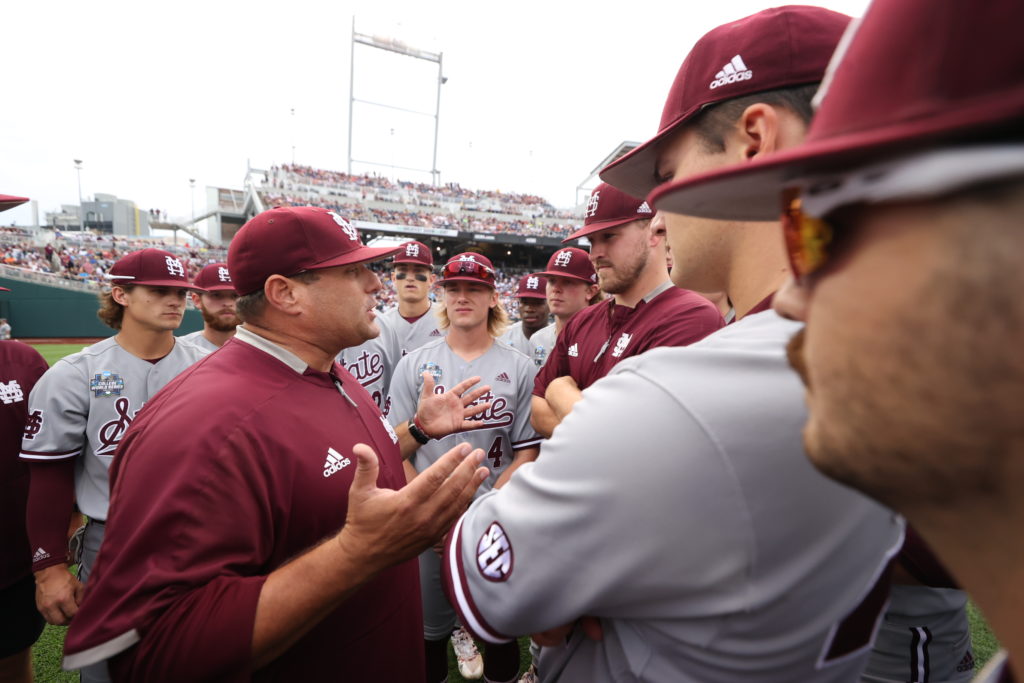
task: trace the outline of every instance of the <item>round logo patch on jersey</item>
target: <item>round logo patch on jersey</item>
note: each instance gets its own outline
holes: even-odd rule
[[[477,565],[480,572],[487,580],[495,582],[502,582],[507,580],[511,575],[514,559],[512,546],[502,526],[496,520],[488,528],[479,540],[477,550]]]
[[[424,372],[429,372],[436,384],[440,383],[443,373],[441,368],[437,362],[429,361],[420,365],[416,376],[421,377]]]
[[[96,374],[90,382],[90,390],[94,392],[94,398],[120,396],[125,387],[124,381],[120,375],[106,370]]]

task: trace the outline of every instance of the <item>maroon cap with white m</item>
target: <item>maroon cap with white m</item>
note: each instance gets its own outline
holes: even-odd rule
[[[106,276],[115,285],[145,285],[157,287],[175,287],[193,289],[197,288],[188,279],[184,264],[170,252],[154,248],[147,248],[129,253],[118,260],[110,269]]]
[[[587,252],[581,249],[573,247],[566,247],[555,252],[549,259],[546,270],[536,275],[564,277],[582,281],[591,284],[596,284],[598,279],[595,270]]]
[[[393,261],[394,264],[404,264],[421,265],[433,267],[433,256],[430,247],[421,242],[413,240],[402,244]]]
[[[272,275],[292,276],[304,271],[378,260],[389,257],[401,249],[394,247],[369,247],[362,244],[357,229],[338,213],[325,208],[308,206],[304,207],[278,207],[259,214],[246,223],[235,236],[229,248],[228,265],[237,293],[247,295],[263,288],[265,281]]]
[[[601,183],[592,192],[585,211],[583,228],[573,233],[562,241],[567,242],[603,230],[619,226],[633,221],[653,218],[653,212],[646,201],[635,198],[606,183]]]

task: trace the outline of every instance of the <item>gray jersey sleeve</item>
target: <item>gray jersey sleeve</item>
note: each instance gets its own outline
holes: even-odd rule
[[[52,366],[35,385],[29,397],[29,426],[23,435],[21,459],[30,460],[52,460],[76,457],[81,454],[86,442],[86,430],[89,414],[89,383],[82,367],[62,359]]]
[[[338,355],[338,360],[369,393],[379,408],[384,410],[390,382],[396,365],[401,356],[401,350],[397,334],[391,326],[380,323],[381,333],[375,338],[369,340],[358,346],[345,349]]]
[[[538,446],[544,439],[533,428],[530,420],[532,408],[532,389],[537,367],[528,357],[517,362],[517,384],[515,388],[515,411],[516,421],[512,428],[512,451]]]
[[[417,406],[420,392],[422,388],[422,381],[415,365],[417,357],[410,355],[405,355],[397,364],[391,378],[386,401],[387,409],[385,415],[392,426],[396,427],[401,423],[413,417]]]

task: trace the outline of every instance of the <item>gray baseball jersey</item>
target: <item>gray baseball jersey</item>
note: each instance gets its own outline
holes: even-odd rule
[[[547,359],[550,352],[554,349],[557,339],[557,323],[553,323],[533,334],[529,340],[531,347],[530,355],[538,367],[543,366]]]
[[[203,334],[203,330],[201,330],[177,337],[181,340],[188,342],[208,352],[212,352],[217,350],[220,348],[208,340]]]
[[[523,329],[522,320],[508,326],[505,332],[498,339],[528,356],[532,358],[532,351],[529,338],[527,338]]]
[[[378,407],[386,415],[389,411],[385,400],[394,370],[402,355],[400,341],[393,327],[379,316],[377,321],[382,333],[375,338],[369,340],[358,346],[342,350],[337,359],[369,393]]]
[[[893,585],[889,605],[882,621],[866,668],[861,680],[867,683],[965,683],[973,678],[974,659],[966,607],[968,598],[965,592],[959,589],[911,585]]]
[[[443,305],[435,302],[424,315],[411,323],[401,316],[397,306],[382,313],[378,321],[391,327],[397,333],[402,354],[404,355],[430,342],[446,336],[447,332],[441,329],[437,313]]]
[[[106,519],[109,496],[108,470],[118,443],[140,409],[165,385],[182,371],[207,354],[205,350],[177,338],[171,353],[154,363],[139,358],[125,350],[111,337],[57,361],[43,376],[33,389],[29,398],[29,417],[22,443],[21,460],[51,460],[76,458],[75,483],[76,500],[81,511],[89,517],[101,521]]]
[[[544,446],[544,457],[523,466],[506,486],[477,498],[450,534],[444,567],[463,624],[485,640],[496,642],[566,624],[585,614],[601,618],[604,640],[592,642],[576,629],[564,647],[543,648],[539,666],[542,681],[831,682],[855,681],[863,668],[886,593],[885,567],[903,544],[903,521],[897,515],[817,472],[803,452],[801,434],[806,417],[802,385],[785,360],[784,346],[799,326],[770,312],[752,315],[688,347],[655,349],[619,363],[609,375],[593,384]]]
[[[542,439],[530,426],[531,394],[536,368],[525,355],[496,340],[487,352],[470,362],[465,361],[450,348],[445,339],[439,339],[410,353],[398,363],[391,381],[388,400],[390,407],[388,418],[392,425],[398,425],[414,415],[422,387],[422,372],[430,371],[436,383],[435,391],[440,394],[464,379],[477,375],[482,378],[481,383],[490,385],[491,389],[477,403],[491,402],[491,406],[481,417],[486,426],[476,430],[453,434],[421,446],[411,460],[417,471],[422,471],[459,443],[467,443],[486,452],[484,463],[492,472],[477,492],[478,496],[491,489],[497,478],[512,461],[514,451],[538,445]]]

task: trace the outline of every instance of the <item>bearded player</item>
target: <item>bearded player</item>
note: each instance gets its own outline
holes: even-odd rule
[[[241,322],[236,312],[235,303],[238,297],[231,280],[230,274],[226,263],[213,263],[204,267],[197,275],[193,283],[195,290],[190,293],[193,303],[201,312],[204,322],[203,329],[183,336],[180,338],[212,352],[218,349],[235,334],[235,329]]]

